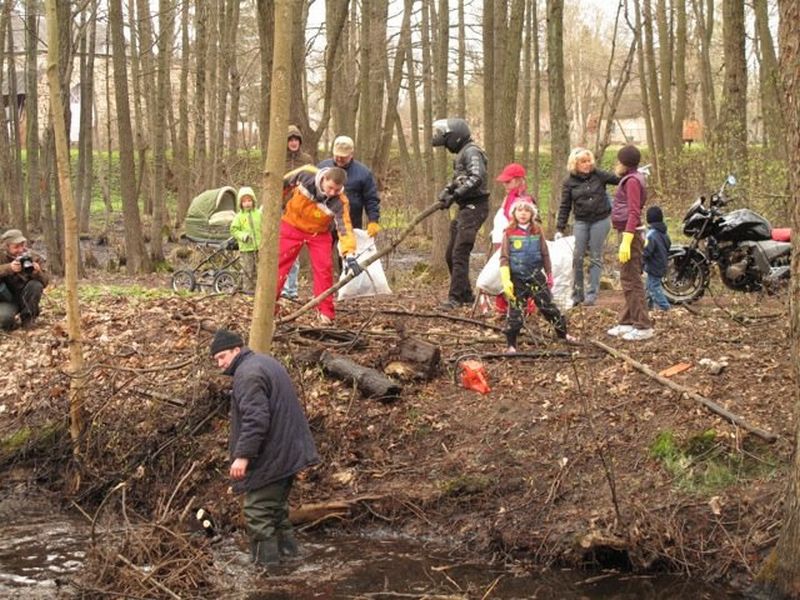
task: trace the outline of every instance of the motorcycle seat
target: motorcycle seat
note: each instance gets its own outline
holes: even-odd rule
[[[791,242],[767,241],[760,241],[755,243],[764,254],[768,261],[771,261],[776,258],[788,254],[790,254],[792,246]]]

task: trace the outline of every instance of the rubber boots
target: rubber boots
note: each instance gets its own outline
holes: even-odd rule
[[[255,564],[259,566],[270,566],[279,563],[280,559],[280,553],[278,547],[278,541],[276,537],[272,537],[265,539],[256,541],[255,556]]]
[[[288,531],[278,532],[278,545],[281,556],[294,557],[298,555],[299,551],[296,539],[292,531]]]

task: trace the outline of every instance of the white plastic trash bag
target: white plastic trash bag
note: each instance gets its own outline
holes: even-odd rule
[[[573,305],[572,295],[574,278],[573,269],[573,259],[575,243],[575,236],[567,236],[554,241],[547,241],[554,282],[552,293],[554,302],[561,312],[569,310]]]
[[[380,259],[368,266],[364,271],[341,288],[338,292],[337,298],[340,299],[370,296],[381,294],[391,294],[392,292],[389,286]],[[373,238],[368,235],[366,231],[359,229],[354,229],[357,247],[356,252],[358,262],[363,263],[378,252]],[[343,269],[340,280],[346,276],[347,272]]]
[[[491,256],[479,274],[476,283],[476,287],[483,292],[489,295],[497,295],[503,292],[503,288],[500,273],[500,249],[498,249]]]

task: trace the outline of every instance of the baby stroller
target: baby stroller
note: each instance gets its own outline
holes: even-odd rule
[[[189,242],[198,250],[200,259],[193,267],[181,269],[174,272],[172,278],[172,289],[177,292],[182,291],[211,290],[218,293],[232,293],[239,289],[241,280],[237,242],[230,236],[229,227],[236,214],[236,190],[228,186],[217,189],[207,190],[193,199],[188,210],[185,222],[185,232],[181,238]]]

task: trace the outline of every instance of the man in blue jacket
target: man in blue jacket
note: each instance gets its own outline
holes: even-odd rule
[[[353,228],[366,229],[369,236],[374,237],[380,230],[380,200],[374,176],[368,167],[354,158],[354,142],[350,137],[342,135],[335,138],[333,146],[333,157],[322,161],[318,166],[320,168],[337,166],[345,170],[347,174],[347,180],[345,186],[345,193],[350,203],[350,217]],[[367,227],[363,227],[363,215],[366,211]]]
[[[289,519],[289,495],[296,473],[320,461],[309,427],[288,372],[275,358],[251,351],[236,332],[220,328],[212,339],[210,354],[225,374],[233,377],[230,419],[229,447],[231,462],[229,471],[235,493],[244,494],[243,512],[250,540],[251,556],[258,566],[277,564],[281,556],[295,556],[298,550]]]

